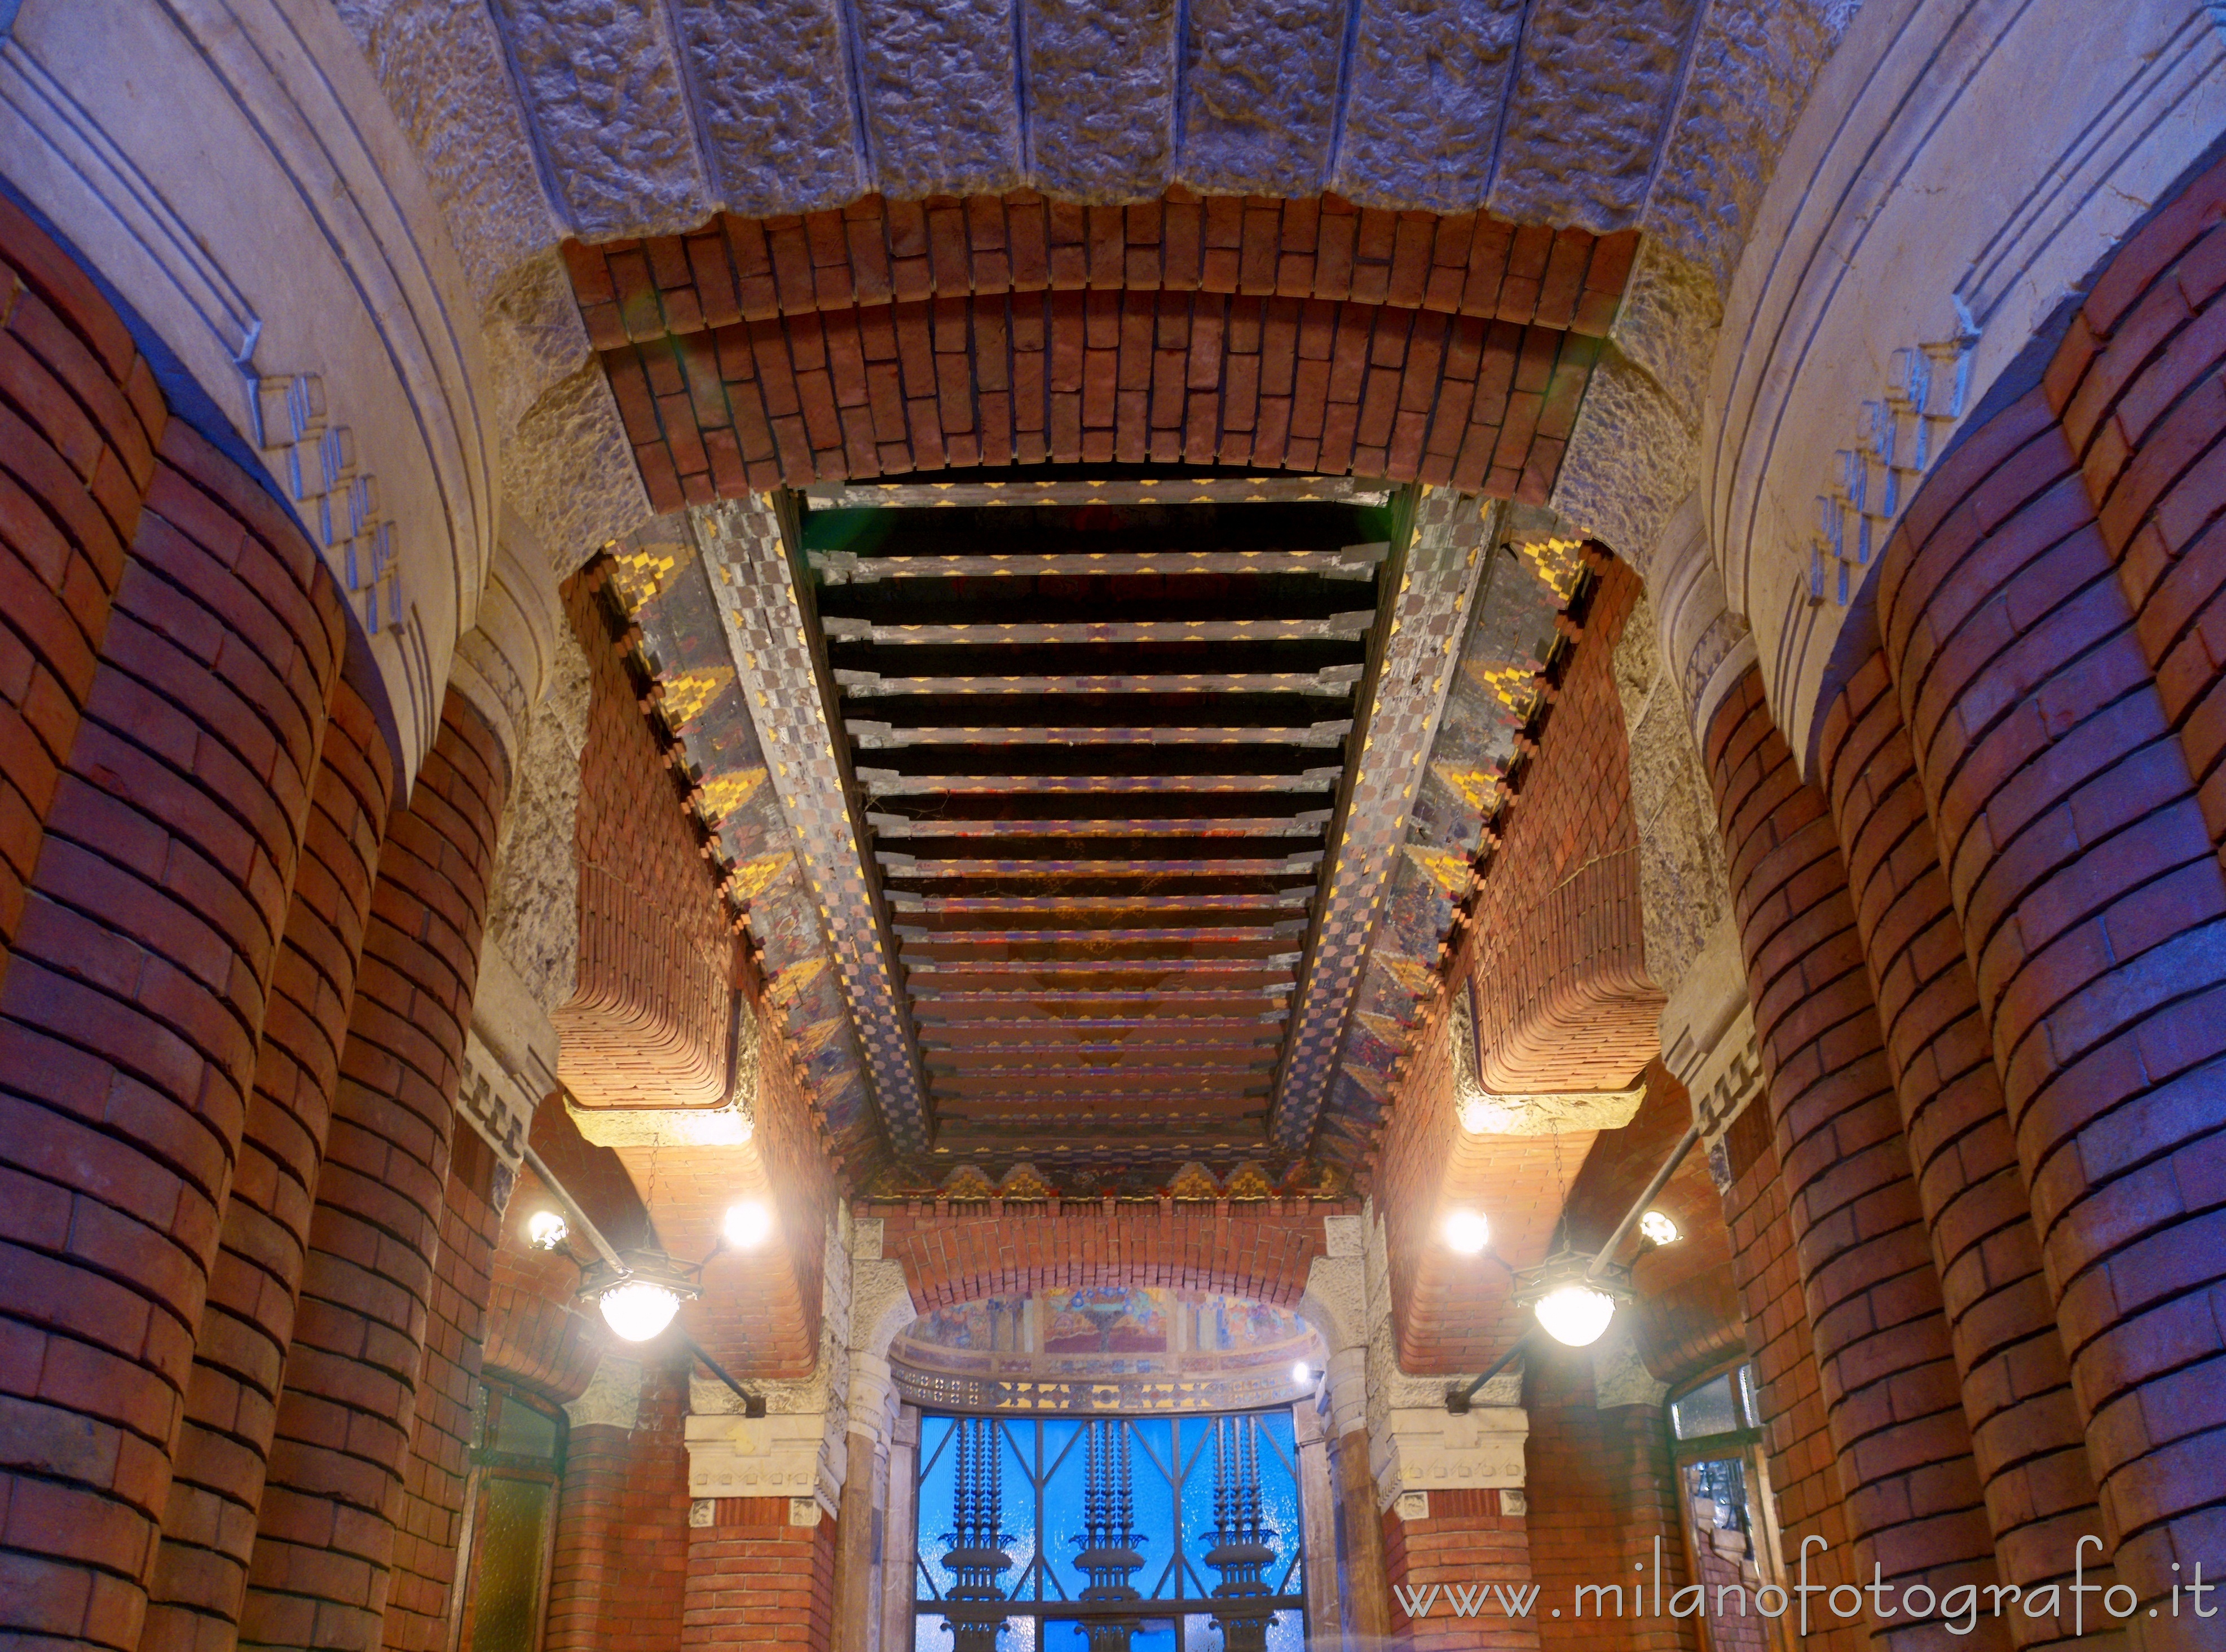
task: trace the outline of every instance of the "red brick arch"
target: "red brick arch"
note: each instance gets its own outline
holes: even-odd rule
[[[1250,1201],[1134,1201],[951,1204],[945,1201],[861,1204],[855,1214],[883,1221],[882,1256],[902,1262],[915,1306],[923,1312],[997,1293],[1023,1293],[1095,1284],[1121,1284],[1222,1291],[1282,1306],[1294,1305],[1303,1294],[1313,1260],[1326,1254],[1324,1217],[1358,1214],[1358,1202],[1297,1199]]]
[[[765,219],[724,216],[690,234],[564,249],[586,323],[606,365],[652,504],[661,511],[775,486],[989,464],[1184,462],[1381,474],[1543,502],[1632,263],[1637,236],[1517,226],[1485,215],[1364,211],[1330,195],[1300,200],[1197,197],[1180,190],[1135,206],[1082,207],[1027,192],[898,202],[871,196],[839,210]]]

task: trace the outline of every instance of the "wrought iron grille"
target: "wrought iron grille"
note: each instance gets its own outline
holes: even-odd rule
[[[915,1652],[1301,1652],[1306,1642],[1305,1584],[1295,1446],[1291,1414],[1280,1410],[1236,1414],[1099,1417],[924,1416],[917,1496]]]

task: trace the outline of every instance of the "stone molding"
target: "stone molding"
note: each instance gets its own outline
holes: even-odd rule
[[[1892,474],[1919,440],[1938,454],[2071,291],[2226,126],[2226,42],[2198,5],[2096,6],[2090,0],[1865,0],[1816,79],[1753,217],[1747,248],[1731,280],[1706,403],[1701,481],[1709,539],[1719,550],[1728,610],[1749,620],[1773,718],[1806,768],[1845,626],[1866,625],[1868,581],[1912,482]],[[1894,465],[1877,450],[1892,426]],[[1918,411],[1914,369],[1929,381]]]
[[[1672,994],[1660,1022],[1664,1063],[1689,1092],[1693,1114],[1720,1187],[1728,1184],[1728,1172],[1721,1151],[1722,1137],[1732,1123],[1765,1088],[1743,956],[1734,921],[1727,914],[1712,933],[1707,945]]]
[[[830,1515],[836,1511],[842,1477],[829,1473],[823,1450],[825,1423],[824,1413],[802,1412],[753,1418],[739,1414],[690,1415],[685,1420],[684,1438],[689,1461],[689,1491],[692,1497],[779,1496],[817,1499]]]
[[[0,171],[110,286],[199,395],[170,385],[173,406],[203,407],[226,428],[205,431],[260,464],[323,553],[366,633],[398,740],[399,778],[405,787],[435,736],[456,641],[472,625],[498,535],[500,454],[480,312],[414,145],[334,6],[246,0],[155,6],[116,0],[23,0],[0,48]]]
[[[1520,1406],[1484,1405],[1459,1416],[1446,1411],[1440,1383],[1434,1407],[1392,1407],[1383,1426],[1371,1433],[1370,1464],[1376,1480],[1378,1511],[1390,1508],[1397,1497],[1417,1491],[1496,1487],[1521,1488],[1525,1483],[1525,1446],[1528,1433],[1528,1414]]]
[[[1445,1395],[1452,1377],[1409,1376],[1397,1363],[1384,1228],[1371,1203],[1364,1212],[1367,1252],[1359,1261],[1367,1330],[1364,1346],[1341,1351],[1331,1360],[1332,1405],[1339,1435],[1365,1426],[1379,1513],[1406,1494],[1437,1490],[1523,1486],[1529,1418],[1522,1404],[1524,1377],[1521,1362],[1495,1376],[1478,1395],[1468,1414],[1448,1413]]]
[[[572,1426],[612,1426],[631,1432],[638,1426],[642,1367],[639,1362],[606,1354],[599,1363],[587,1387],[578,1398],[563,1407]]]
[[[459,639],[449,681],[496,729],[514,772],[525,756],[533,714],[556,677],[558,633],[569,628],[556,591],[557,581],[532,531],[513,514],[506,511],[472,628]]]
[[[1644,1364],[1635,1342],[1630,1313],[1620,1313],[1591,1351],[1596,1408],[1602,1409],[1636,1405],[1659,1410],[1667,1396],[1668,1386],[1656,1380]]]

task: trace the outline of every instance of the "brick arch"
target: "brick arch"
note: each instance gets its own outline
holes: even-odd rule
[[[902,1263],[913,1303],[920,1313],[1003,1291],[1016,1294],[1098,1283],[1221,1291],[1294,1307],[1304,1294],[1312,1261],[1327,1254],[1323,1217],[1358,1213],[1358,1202],[1301,1199],[1250,1201],[1052,1201],[1019,1204],[994,1200],[954,1206],[947,1201],[862,1204],[855,1215],[883,1222],[882,1256]]]
[[[874,195],[836,210],[760,219],[724,214],[691,233],[564,248],[576,293],[612,384],[652,505],[661,511],[777,486],[1003,464],[1183,462],[1383,475],[1543,502],[1635,256],[1636,235],[1518,226],[1485,214],[1362,210],[1331,194],[1290,201],[1177,191],[1135,206],[1082,206],[1028,191],[897,201]]]

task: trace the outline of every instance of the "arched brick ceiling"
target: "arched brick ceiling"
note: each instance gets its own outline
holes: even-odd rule
[[[1633,261],[1637,235],[1519,226],[1486,215],[1364,210],[1338,199],[1200,199],[1178,189],[1161,201],[1087,208],[1029,192],[895,202],[874,196],[836,210],[763,219],[724,215],[689,233],[564,249],[584,321],[605,366],[652,505],[665,511],[782,485],[1015,463],[1216,463],[1419,480],[1537,504],[1546,499]]]

